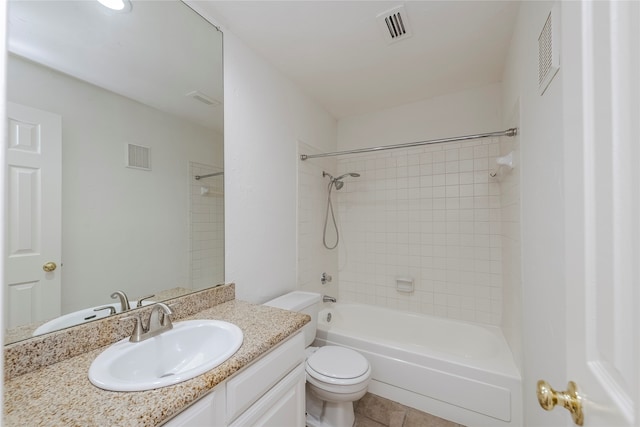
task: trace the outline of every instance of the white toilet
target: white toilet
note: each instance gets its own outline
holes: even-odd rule
[[[265,305],[304,313],[311,316],[311,321],[303,327],[307,349],[306,372],[307,381],[306,388],[306,407],[307,417],[306,424],[310,427],[352,427],[355,420],[353,406],[353,402],[364,396],[371,378],[371,367],[366,358],[354,350],[337,346],[310,347],[315,338],[318,314],[322,298],[320,294],[297,291],[289,293],[265,303]]]

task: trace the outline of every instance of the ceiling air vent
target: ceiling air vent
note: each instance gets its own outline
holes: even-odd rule
[[[411,30],[410,30],[406,12],[403,6],[399,6],[381,13],[377,15],[377,19],[385,38],[389,44],[402,40],[411,36]]]

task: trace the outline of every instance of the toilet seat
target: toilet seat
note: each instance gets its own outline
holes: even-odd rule
[[[335,385],[342,385],[346,386],[359,384],[369,379],[371,370],[369,363],[366,358],[356,351],[347,348],[335,346],[325,346],[320,348],[307,358],[306,369],[308,375],[319,382]]]

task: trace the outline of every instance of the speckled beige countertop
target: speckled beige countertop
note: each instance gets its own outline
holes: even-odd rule
[[[239,326],[244,334],[243,344],[234,356],[218,367],[193,379],[171,386],[143,392],[112,392],[99,389],[90,383],[87,375],[90,364],[106,347],[96,349],[5,381],[4,426],[154,426],[160,424],[179,412],[236,372],[287,338],[308,322],[309,316],[236,300],[231,300],[183,319],[217,319],[229,321]]]

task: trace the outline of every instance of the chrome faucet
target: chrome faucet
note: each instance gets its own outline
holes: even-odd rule
[[[139,314],[127,317],[135,320],[135,326],[129,341],[132,342],[140,342],[158,335],[173,328],[172,322],[170,317],[173,313],[169,307],[162,303],[156,303],[151,306],[151,310],[147,324],[149,326],[145,327]]]
[[[338,301],[337,300],[335,297],[332,297],[327,295],[323,295],[323,302],[330,302],[334,303]]]
[[[122,291],[114,291],[116,292],[112,293],[110,297],[113,299],[119,298],[121,306],[121,312],[127,311],[131,309],[127,295]]]

